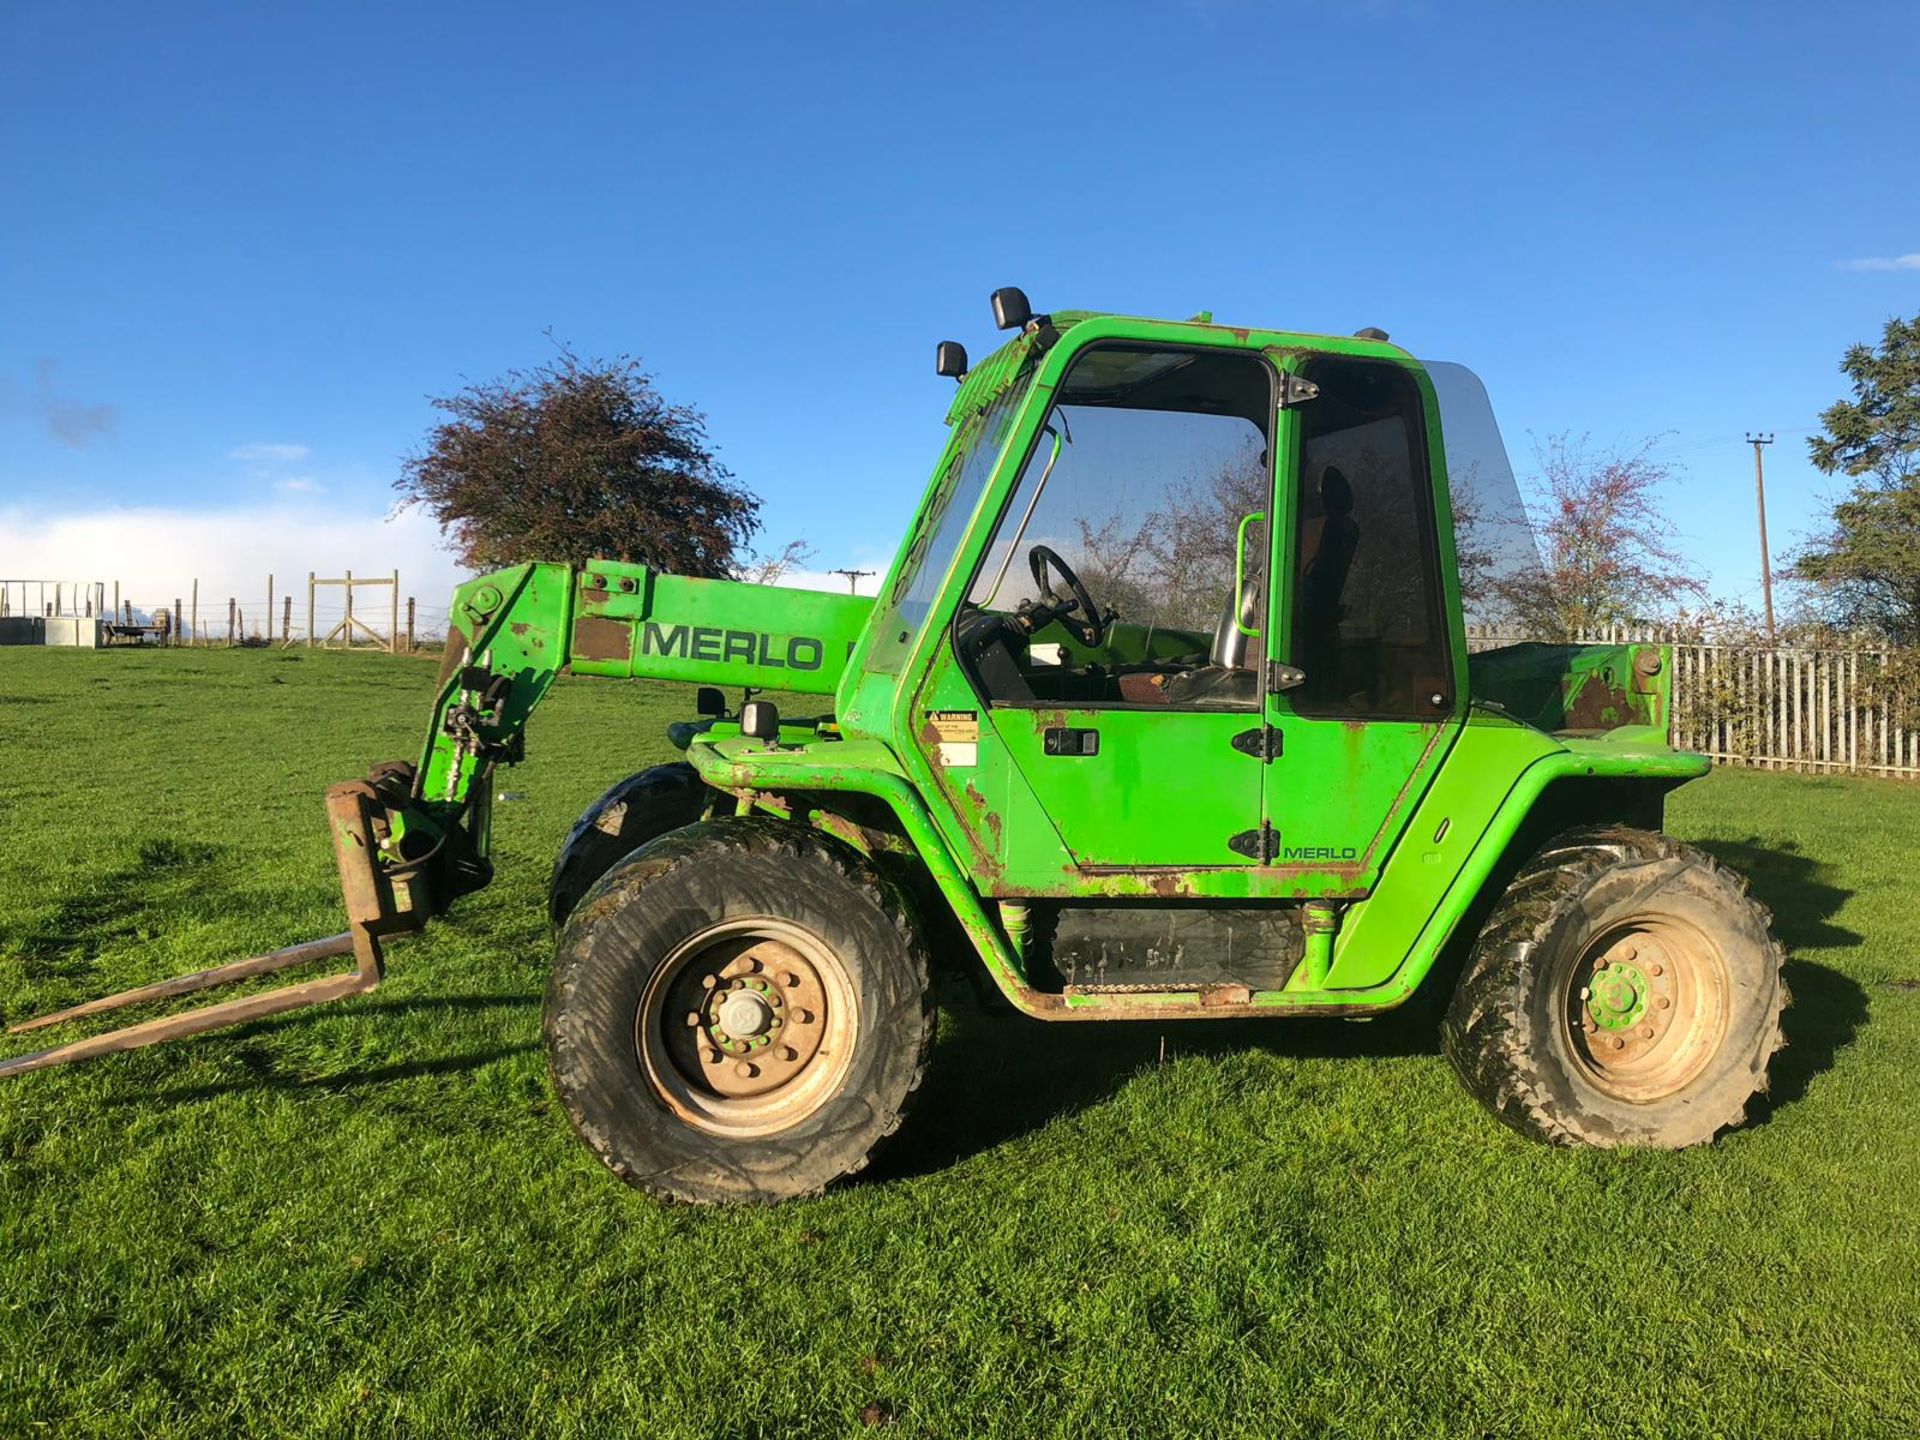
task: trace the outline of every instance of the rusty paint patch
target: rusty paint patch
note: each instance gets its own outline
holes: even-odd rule
[[[1631,702],[1625,690],[1612,685],[1612,673],[1610,669],[1602,674],[1590,676],[1564,714],[1567,729],[1607,729],[1619,724],[1629,710]]]
[[[626,663],[632,660],[633,627],[627,622],[583,615],[575,622],[573,644],[574,652],[583,659]]]

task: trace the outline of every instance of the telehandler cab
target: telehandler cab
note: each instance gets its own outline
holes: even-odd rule
[[[373,988],[385,943],[487,883],[492,775],[521,757],[526,722],[558,673],[699,682],[699,718],[670,727],[687,759],[621,780],[578,820],[561,849],[550,885],[557,948],[544,1017],[553,1081],[580,1136],[623,1179],[687,1202],[764,1201],[808,1193],[861,1168],[904,1118],[934,1040],[933,957],[960,959],[1022,1013],[1048,1022],[1376,1016],[1409,999],[1452,946],[1465,956],[1441,1036],[1466,1085],[1508,1125],[1554,1143],[1684,1147],[1741,1122],[1781,1042],[1782,952],[1740,877],[1660,833],[1664,795],[1709,767],[1667,745],[1671,680],[1663,647],[1518,645],[1471,654],[1466,626],[1537,563],[1485,393],[1466,371],[1418,362],[1374,330],[1346,339],[1089,313],[1039,314],[1012,288],[993,295],[995,321],[1014,336],[976,367],[948,341],[936,369],[960,382],[934,478],[876,599],[678,577],[629,563],[525,564],[460,585],[430,725],[418,763],[392,762],[326,796],[350,928],[341,935],[114,996],[15,1027],[24,1030],[348,954],[355,968],[0,1062],[12,1074],[177,1037]],[[821,696],[822,714],[798,719],[750,699],[728,714],[720,685]]]

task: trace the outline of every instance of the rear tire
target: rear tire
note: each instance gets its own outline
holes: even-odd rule
[[[812,1193],[862,1168],[900,1125],[923,1076],[936,1027],[928,957],[902,898],[853,850],[794,823],[729,816],[674,830],[612,867],[574,910],[562,933],[547,999],[545,1027],[552,1078],[577,1133],[617,1176],[659,1197],[696,1203],[769,1202]]]
[[[705,785],[692,765],[682,762],[657,766],[624,779],[600,796],[574,823],[557,856],[550,880],[549,921],[557,933],[582,897],[609,868],[641,846],[674,829],[696,822],[716,792]]]
[[[1750,1100],[1766,1089],[1770,1059],[1784,1044],[1779,1018],[1789,998],[1781,975],[1784,953],[1770,931],[1770,915],[1748,895],[1744,879],[1701,852],[1651,832],[1624,827],[1573,830],[1548,843],[1520,872],[1489,918],[1463,973],[1441,1031],[1443,1049],[1466,1085],[1499,1119],[1526,1134],[1557,1144],[1675,1148],[1702,1143],[1744,1120]]]

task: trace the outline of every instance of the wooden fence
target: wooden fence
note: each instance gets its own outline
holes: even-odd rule
[[[1897,651],[1861,649],[1760,648],[1679,641],[1650,627],[1617,626],[1580,637],[1582,643],[1666,643],[1673,646],[1673,697],[1672,744],[1707,755],[1719,762],[1805,772],[1847,772],[1909,778],[1920,777],[1920,706],[1904,696],[1893,671],[1903,658]],[[1487,627],[1470,627],[1469,649],[1482,650],[1522,639]]]

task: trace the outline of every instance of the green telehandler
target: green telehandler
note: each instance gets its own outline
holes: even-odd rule
[[[1485,392],[1466,370],[1417,361],[1376,329],[1338,338],[1081,312],[1040,315],[1012,288],[991,297],[1006,342],[974,367],[954,341],[938,346],[936,371],[957,381],[945,451],[876,597],[805,592],[662,574],[633,563],[523,564],[460,585],[423,752],[331,789],[326,799],[349,925],[344,934],[126,992],[13,1027],[28,1030],[334,958],[353,967],[0,1061],[11,1074],[158,1042],[373,989],[385,945],[487,883],[493,774],[522,758],[526,723],[558,673],[695,682],[698,714],[669,728],[686,759],[623,779],[580,817],[559,851],[549,894],[556,949],[543,1022],[554,1084],[579,1135],[618,1176],[657,1195],[692,1202],[767,1201],[814,1192],[863,1166],[907,1114],[933,1046],[935,958],[956,964],[1022,1014],[1051,1022],[1379,1016],[1457,971],[1441,1043],[1466,1085],[1505,1123],[1553,1143],[1679,1147],[1743,1121],[1782,1042],[1783,953],[1740,877],[1660,833],[1664,795],[1709,767],[1669,746],[1670,655],[1658,644],[1476,646],[1473,623],[1542,578]],[[781,716],[767,691],[820,697],[819,715]]]

